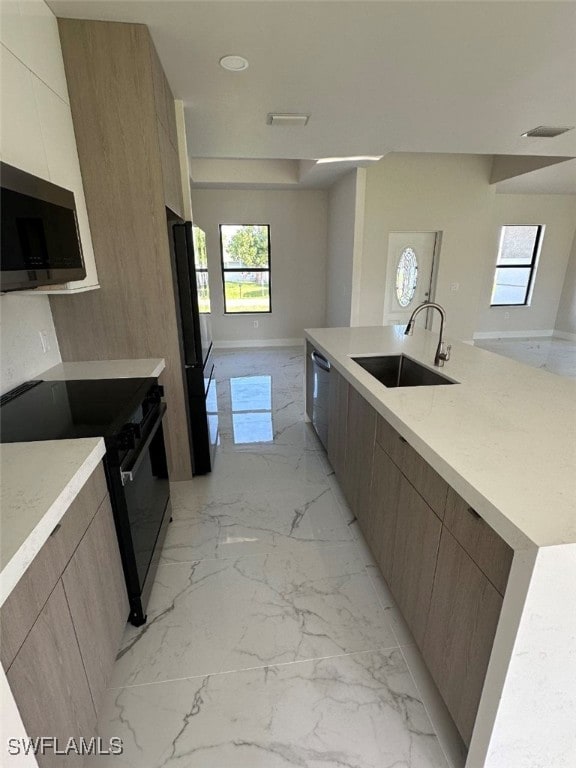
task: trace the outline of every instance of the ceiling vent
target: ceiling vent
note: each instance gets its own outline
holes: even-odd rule
[[[267,124],[274,126],[306,126],[311,115],[306,114],[283,113],[269,113],[267,116]]]
[[[525,133],[521,134],[522,137],[549,138],[553,138],[565,133],[573,129],[573,126],[544,126],[539,126]]]

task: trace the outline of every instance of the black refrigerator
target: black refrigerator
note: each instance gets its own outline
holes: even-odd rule
[[[172,224],[173,249],[179,308],[180,341],[183,355],[193,474],[198,475],[211,472],[218,438],[218,416],[216,386],[212,350],[209,283],[206,256],[206,243],[204,231],[190,222]]]

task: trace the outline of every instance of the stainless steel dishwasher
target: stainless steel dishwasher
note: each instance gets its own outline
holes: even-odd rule
[[[320,353],[314,348],[310,353],[311,365],[309,369],[312,381],[310,386],[311,406],[311,414],[309,414],[316,432],[325,449],[327,450],[329,414],[329,404],[330,374],[331,366],[329,361]]]

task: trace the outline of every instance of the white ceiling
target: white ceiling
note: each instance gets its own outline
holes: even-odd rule
[[[148,25],[176,97],[185,101],[190,155],[198,157],[301,159],[327,156],[380,155],[390,151],[553,155],[576,156],[576,130],[554,139],[522,139],[519,134],[541,124],[576,125],[576,2],[306,2],[223,2],[115,0],[48,0],[58,16],[140,22]],[[270,127],[265,116],[271,111],[311,113],[307,127]],[[246,56],[251,64],[246,72],[230,73],[218,67],[219,57],[232,53]]]

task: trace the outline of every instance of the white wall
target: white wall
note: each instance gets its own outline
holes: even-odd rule
[[[475,332],[553,329],[570,247],[576,224],[576,196],[560,195],[497,195],[489,182],[492,163],[492,156],[392,153],[367,170],[366,203],[360,289],[360,325],[382,324],[388,235],[394,231],[441,231],[442,237],[435,299],[447,310],[448,335],[462,339],[472,339]],[[489,308],[491,282],[501,224],[525,222],[548,225],[531,308],[508,308],[511,319],[504,321],[504,310]]]
[[[0,393],[3,393],[36,376],[61,361],[60,353],[48,299],[43,297],[20,296],[15,293],[3,295],[0,300]],[[39,332],[45,332],[49,350],[44,352]]]
[[[566,271],[565,278],[557,315],[555,326],[556,331],[565,334],[571,334],[576,337],[576,232],[572,244],[571,253]]]
[[[381,325],[383,320],[385,277],[389,233],[396,231],[442,231],[442,242],[437,279],[436,298],[447,310],[447,333],[453,337],[471,339],[476,326],[479,301],[478,286],[483,285],[485,258],[492,253],[493,242],[491,222],[493,190],[489,186],[492,158],[488,156],[392,153],[386,156],[377,164],[367,169],[366,203],[362,260],[360,325]],[[460,284],[458,293],[451,291],[452,282]]]
[[[327,192],[317,190],[282,191],[272,190],[192,190],[192,198],[195,222],[206,231],[209,273],[211,283],[213,336],[215,341],[247,342],[251,343],[287,339],[302,339],[304,328],[325,326],[325,282],[327,239]],[[225,315],[220,259],[219,224],[270,224],[271,259],[272,314]],[[258,321],[259,327],[254,329],[254,321]]]
[[[91,240],[56,19],[46,4],[40,0],[1,0],[0,54],[1,58],[1,157],[4,162],[72,190],[75,196],[81,240],[88,274],[83,286],[97,283]],[[44,296],[27,297],[16,293],[0,297],[0,391],[4,391],[39,373],[60,360],[48,299]],[[43,354],[38,335],[39,330],[47,331],[52,350]]]
[[[497,332],[510,333],[551,332],[554,328],[568,260],[576,226],[576,195],[528,195],[496,194],[494,198],[494,213],[492,227],[493,247],[485,259],[486,267],[478,320],[476,331],[480,333]],[[545,229],[530,305],[525,307],[489,307],[490,302],[500,229],[505,224],[545,224]]]
[[[358,309],[354,289],[359,283],[359,273],[363,240],[364,212],[364,199],[366,179],[366,169],[354,169],[339,179],[330,187],[328,197],[328,249],[326,283],[327,290],[326,322],[329,327],[351,326],[355,324]]]

